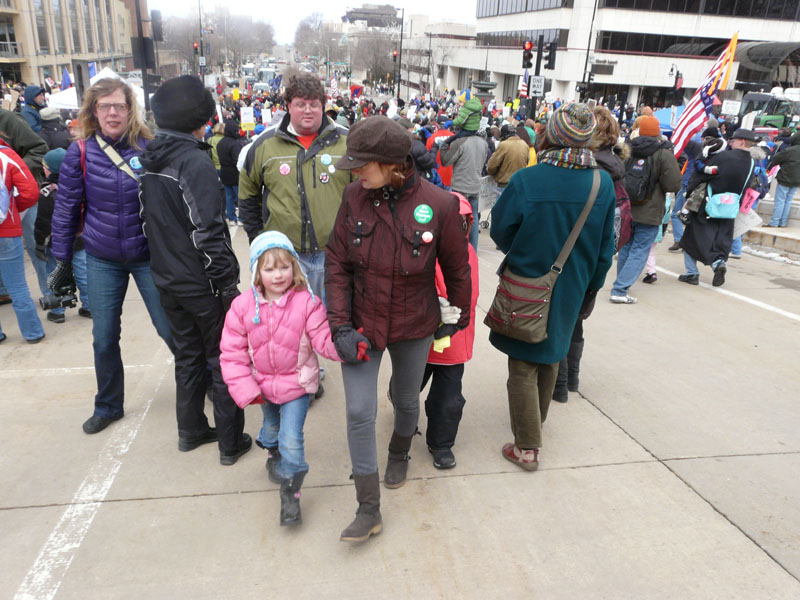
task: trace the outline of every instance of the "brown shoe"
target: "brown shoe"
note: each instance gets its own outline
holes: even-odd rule
[[[681,246],[680,246],[679,242],[674,242],[668,249],[669,252],[678,252],[682,250]]]
[[[10,304],[12,301],[11,296],[7,294],[5,295],[0,295],[0,305]]]
[[[539,449],[524,450],[519,448],[513,443],[506,443],[503,447],[501,452],[504,458],[517,465],[521,468],[528,471],[533,471],[537,470],[539,465],[538,460]]]

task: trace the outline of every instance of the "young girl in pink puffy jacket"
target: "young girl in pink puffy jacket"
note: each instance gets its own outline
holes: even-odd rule
[[[242,408],[252,403],[263,403],[263,425],[257,440],[259,446],[268,450],[267,470],[271,481],[280,485],[281,510],[280,525],[296,525],[302,522],[299,502],[301,485],[309,467],[304,458],[303,428],[310,400],[319,387],[319,365],[315,351],[330,360],[341,361],[333,344],[324,306],[320,298],[313,296],[292,244],[284,234],[271,231],[259,235],[250,246],[250,267],[252,274],[252,293],[243,293],[234,300],[227,314],[221,340],[221,365],[223,377],[236,404]]]

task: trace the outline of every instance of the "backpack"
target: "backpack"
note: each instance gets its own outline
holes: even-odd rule
[[[11,202],[10,195],[5,185],[0,181],[0,225],[4,222],[11,212]]]
[[[614,228],[615,230],[615,253],[628,242],[631,236],[632,220],[630,201],[626,189],[621,180],[616,180],[614,185],[616,200]]]
[[[638,206],[645,204],[650,198],[653,192],[655,185],[655,177],[653,177],[653,155],[646,157],[635,157],[631,156],[625,163],[626,173],[626,189],[631,205]]]

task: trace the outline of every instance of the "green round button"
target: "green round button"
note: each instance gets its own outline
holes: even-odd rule
[[[414,212],[414,217],[417,222],[421,224],[427,224],[432,220],[433,216],[433,210],[428,204],[422,204],[417,206]]]

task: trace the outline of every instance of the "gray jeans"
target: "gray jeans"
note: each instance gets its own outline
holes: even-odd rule
[[[342,363],[342,374],[346,398],[347,437],[354,475],[368,475],[378,471],[375,426],[377,411],[377,382],[383,351],[368,350],[370,361],[352,365]],[[432,336],[428,336],[422,339],[399,342],[387,346],[392,366],[391,396],[394,406],[394,431],[403,436],[413,435],[416,430],[419,416],[419,396]]]

